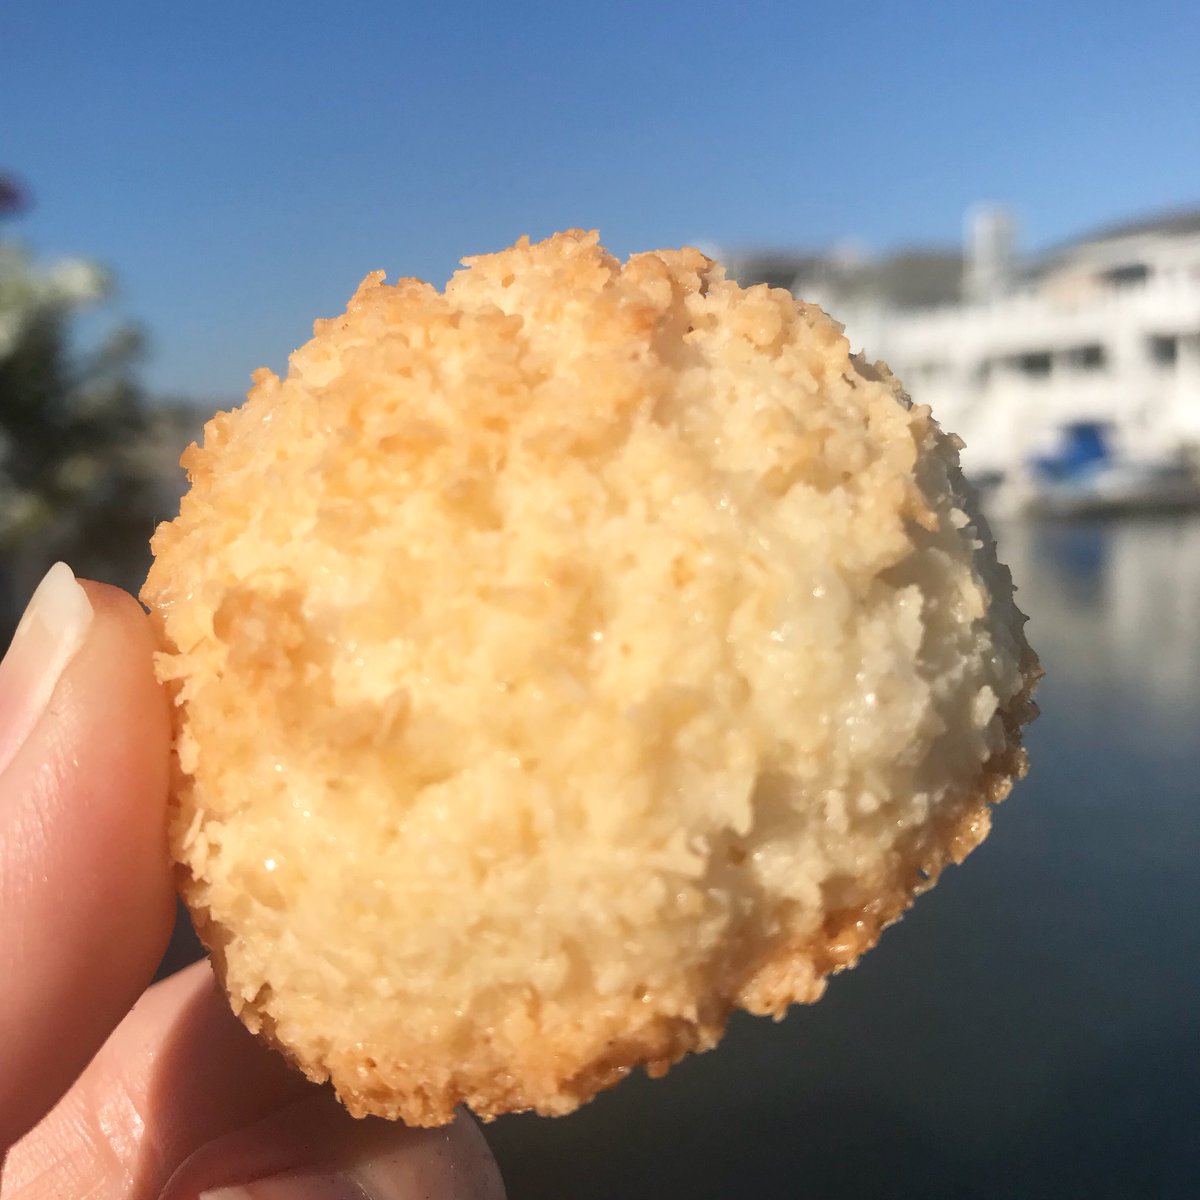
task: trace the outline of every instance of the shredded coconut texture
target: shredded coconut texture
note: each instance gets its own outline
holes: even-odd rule
[[[438,1125],[462,1102],[484,1117],[522,1108],[565,1114],[642,1063],[655,1075],[687,1052],[712,1047],[734,1007],[774,1015],[820,996],[827,974],[850,965],[940,872],[985,837],[990,810],[1025,768],[1019,738],[1038,671],[1011,588],[959,474],[956,441],[907,398],[885,367],[853,356],[838,324],[779,289],[739,287],[693,248],[613,259],[592,235],[574,231],[470,260],[445,288],[370,274],[339,318],[321,321],[282,379],[261,370],[243,408],[216,417],[184,458],[192,483],[178,519],[159,528],[145,593],[162,638],[157,671],[174,689],[178,733],[171,838],[186,898],[238,1014],[317,1081],[331,1080],[349,1110]]]

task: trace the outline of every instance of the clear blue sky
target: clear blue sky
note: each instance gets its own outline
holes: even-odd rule
[[[964,209],[981,198],[1012,202],[1034,247],[1102,222],[1200,201],[1200,5],[1148,2],[735,3],[405,3],[400,0],[211,0],[197,4],[85,0],[0,3],[0,168],[16,172],[33,189],[37,207],[9,228],[45,256],[81,252],[112,265],[121,280],[120,309],[147,325],[154,350],[145,375],[154,388],[201,396],[236,397],[257,364],[279,368],[319,315],[335,314],[367,269],[444,281],[459,257],[571,225],[597,226],[615,252],[695,241],[816,246],[851,236],[871,247],[958,239]]]

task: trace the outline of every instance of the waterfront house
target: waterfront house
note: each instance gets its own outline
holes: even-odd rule
[[[1193,502],[1200,497],[1195,474],[1200,465],[1200,210],[1173,213],[1105,228],[1032,257],[1016,254],[1013,220],[1003,210],[981,209],[968,217],[963,250],[914,250],[875,260],[845,248],[824,255],[746,254],[726,256],[738,281],[787,287],[802,298],[817,302],[843,322],[854,346],[891,364],[917,403],[929,403],[938,419],[965,440],[964,466],[980,482],[1003,481],[1026,501],[1124,503]]]

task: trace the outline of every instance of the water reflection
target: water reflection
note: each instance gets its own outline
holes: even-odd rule
[[[1015,524],[995,530],[1019,584],[1022,607],[1031,614],[1030,635],[1047,665],[1046,704],[1063,692],[1069,703],[1095,714],[1098,709],[1118,710],[1124,719],[1150,729],[1160,726],[1171,736],[1179,736],[1200,718],[1200,516],[1169,519]],[[1108,689],[1118,689],[1120,696],[1105,696]]]

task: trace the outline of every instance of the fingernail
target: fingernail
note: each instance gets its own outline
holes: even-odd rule
[[[343,1156],[321,1167],[299,1166],[263,1178],[201,1191],[197,1200],[504,1200],[504,1190],[495,1161],[476,1125],[463,1117],[452,1126],[438,1129],[414,1129],[366,1121],[346,1136],[334,1137]]]
[[[34,592],[0,666],[0,774],[6,769],[47,708],[62,673],[83,644],[93,615],[90,602],[68,566],[60,561],[52,567]]]
[[[227,1187],[202,1192],[198,1200],[378,1200],[348,1175],[305,1174],[279,1176],[233,1187]],[[386,1200],[391,1200],[393,1193],[389,1193]]]

